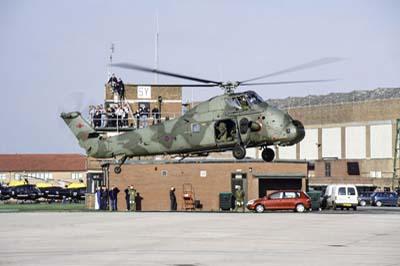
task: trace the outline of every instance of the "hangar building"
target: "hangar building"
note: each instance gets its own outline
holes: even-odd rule
[[[366,91],[354,91],[350,93],[333,93],[321,96],[312,96],[269,101],[270,103],[286,110],[296,119],[302,121],[306,129],[306,135],[304,140],[295,146],[284,148],[280,147],[277,153],[279,159],[287,159],[306,160],[310,162],[309,185],[316,188],[325,186],[332,183],[355,183],[360,190],[373,190],[377,189],[392,190],[393,164],[396,137],[397,121],[400,116],[400,88],[381,88],[376,90]],[[398,180],[394,180],[394,187],[398,187]]]

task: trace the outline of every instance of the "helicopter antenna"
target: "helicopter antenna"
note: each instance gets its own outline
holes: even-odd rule
[[[158,9],[156,12],[156,25],[155,42],[155,69],[158,70],[159,64],[158,44],[159,42],[159,22]],[[158,84],[158,74],[156,71],[155,76],[155,84]]]

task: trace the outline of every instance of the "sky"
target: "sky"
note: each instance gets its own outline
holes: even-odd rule
[[[159,69],[212,80],[231,81],[248,79],[326,57],[339,57],[345,59],[337,63],[278,76],[265,80],[272,81],[323,79],[336,79],[332,82],[320,83],[253,87],[264,99],[314,95],[389,87],[400,87],[400,1],[379,0],[349,1],[256,1],[183,1],[161,0],[136,1],[70,0],[66,1],[38,0],[0,0],[0,71],[2,75],[2,110],[0,114],[0,153],[85,153],[58,114],[63,111],[86,110],[89,104],[101,104],[104,100],[104,85],[107,79],[111,43],[115,43],[114,62],[128,62],[151,67],[155,67],[155,35],[158,21],[159,43],[158,47]],[[186,88],[183,93],[183,101],[193,99],[198,102],[222,93],[219,88]],[[114,68],[113,71],[127,83],[152,83],[155,79],[154,75]],[[159,76],[159,82],[176,83],[185,81]]]

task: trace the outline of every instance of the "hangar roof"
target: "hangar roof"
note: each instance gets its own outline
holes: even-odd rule
[[[276,106],[284,109],[298,107],[316,106],[323,105],[335,104],[344,103],[359,102],[377,100],[384,100],[391,99],[400,98],[400,88],[378,88],[374,90],[358,90],[346,93],[332,93],[325,95],[309,95],[305,97],[290,97],[283,99],[271,99],[266,101],[271,105]]]
[[[17,172],[26,171],[30,172],[37,171],[86,171],[86,156],[78,154],[0,154],[0,172]]]

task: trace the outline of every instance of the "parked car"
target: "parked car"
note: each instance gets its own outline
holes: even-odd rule
[[[50,202],[57,200],[60,200],[64,197],[62,196],[68,197],[69,193],[70,192],[66,189],[61,187],[56,186],[52,186],[50,187],[43,187],[39,188],[42,194],[42,197],[49,201]]]
[[[311,199],[307,194],[302,191],[292,190],[286,190],[284,191],[277,191],[263,198],[251,200],[247,203],[247,207],[249,210],[253,210],[259,213],[265,212],[263,211],[267,210],[294,210],[298,212],[303,212],[311,208]]]
[[[374,206],[379,206],[377,207],[386,206],[398,206],[398,194],[395,192],[374,192],[371,196],[371,204]]]
[[[10,198],[9,189],[9,188],[4,186],[0,184],[0,200],[6,200]]]
[[[21,185],[9,187],[9,194],[11,198],[19,200],[34,200],[36,201],[40,196],[41,198],[42,194],[40,190],[34,185],[30,184],[24,184],[26,185]]]
[[[371,194],[372,196],[373,192],[360,192],[358,198],[358,204],[359,206],[363,206],[370,205],[371,203]]]
[[[325,193],[326,203],[326,207],[335,209],[340,208],[343,210],[345,208],[349,209],[353,207],[353,210],[357,210],[358,200],[358,193],[355,185],[349,184],[333,184],[327,186]]]
[[[67,189],[69,193],[70,194],[68,194],[72,201],[77,202],[83,201],[85,200],[86,188],[86,187],[82,188],[73,188]]]

